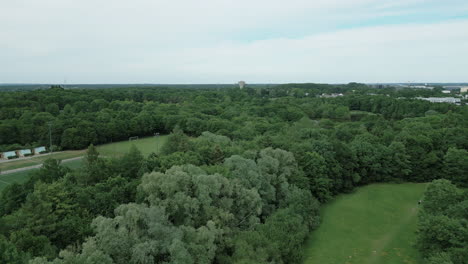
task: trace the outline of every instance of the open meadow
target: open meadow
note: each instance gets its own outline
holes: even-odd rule
[[[422,259],[414,246],[416,237],[418,202],[422,197],[426,184],[419,184],[407,183],[405,184],[373,184],[358,188],[354,193],[340,195],[322,209],[322,222],[319,228],[311,233],[305,249],[305,259],[304,264],[324,263],[329,264],[397,264],[402,263],[413,264],[422,263]]]
[[[153,152],[159,153],[160,150],[167,139],[167,135],[161,135],[156,137],[149,137],[141,138],[137,140],[127,141],[121,141],[97,146],[98,151],[102,156],[111,157],[118,157],[122,156],[129,151],[132,145],[135,145],[141,152],[145,156],[146,156]]]
[[[101,145],[97,147],[98,151],[102,157],[120,157],[129,151],[132,145],[134,145],[141,151],[144,156],[148,155],[152,152],[158,153],[164,143],[167,139],[167,135],[164,135],[156,137],[149,137],[131,141],[123,141]],[[85,150],[81,150],[79,151],[67,151],[45,155],[29,159],[15,161],[4,163],[0,165],[2,171],[27,167],[42,164],[43,161],[49,158],[62,159],[67,159],[81,156],[85,154]],[[29,173],[36,169],[32,169],[26,170],[8,174],[0,175],[0,191],[8,185],[15,182],[20,183],[24,182],[29,178]],[[80,167],[83,161],[79,159],[77,160],[68,161],[63,163],[66,166],[73,169]]]

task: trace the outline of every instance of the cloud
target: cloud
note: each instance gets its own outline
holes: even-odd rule
[[[467,1],[381,0],[319,0],[315,1],[295,0],[285,2],[279,0],[235,1],[141,0],[131,1],[83,0],[79,1],[65,0],[19,0],[3,3],[0,12],[0,82],[61,82],[64,77],[75,83],[153,82],[158,83],[200,83],[233,82],[239,79],[245,79],[250,82],[324,82],[463,81],[468,59],[468,19],[447,20],[445,15],[433,15],[439,12],[453,16],[468,11]],[[407,19],[414,17],[421,19],[410,23],[401,23],[403,17]],[[376,19],[386,18],[385,23],[368,24]],[[438,22],[429,19],[441,17]]]

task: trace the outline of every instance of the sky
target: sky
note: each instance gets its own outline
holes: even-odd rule
[[[234,83],[242,79],[249,83],[286,83],[295,82],[340,83],[356,82],[373,83],[398,82],[468,82],[468,0],[222,0],[14,0],[0,0],[0,83],[217,83]]]

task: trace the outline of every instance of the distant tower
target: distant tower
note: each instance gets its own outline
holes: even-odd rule
[[[238,84],[241,90],[242,89],[243,89],[246,83],[244,82],[246,81],[239,81]]]

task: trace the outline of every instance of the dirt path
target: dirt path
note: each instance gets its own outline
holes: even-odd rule
[[[418,207],[411,207],[406,217],[401,220],[397,226],[396,224],[394,228],[387,233],[381,238],[377,240],[373,243],[373,250],[370,255],[366,263],[369,264],[380,263],[379,260],[382,255],[383,251],[387,246],[399,232],[402,226],[408,224],[415,217],[416,217],[418,211]]]
[[[42,162],[41,164],[31,166],[20,168],[9,170],[4,171],[0,171],[0,175],[4,175],[17,172],[24,171],[32,169],[39,168],[42,166]],[[62,160],[62,163],[70,162],[70,161],[82,159],[83,157],[84,156],[79,156],[81,157],[78,157],[67,159]]]

